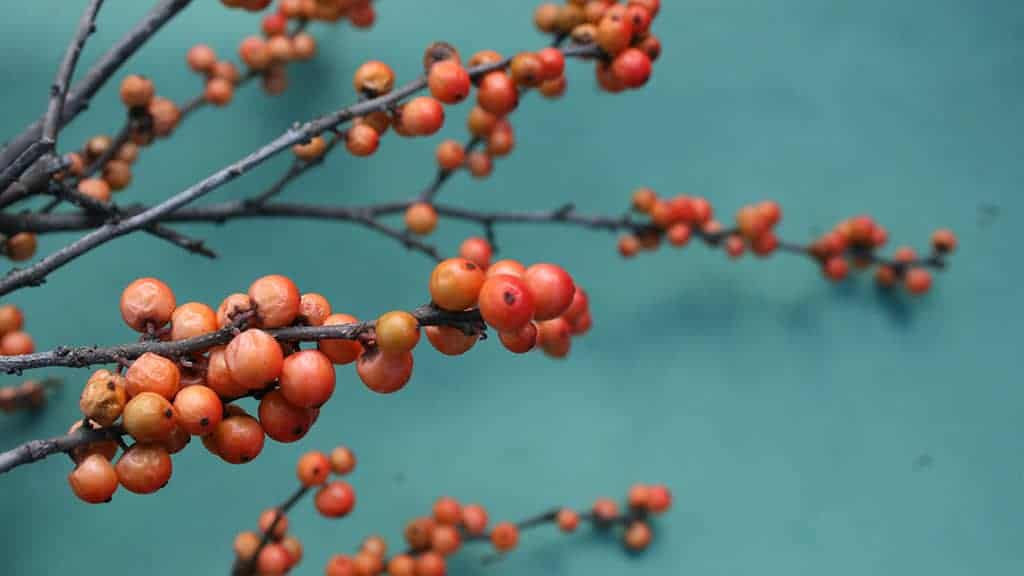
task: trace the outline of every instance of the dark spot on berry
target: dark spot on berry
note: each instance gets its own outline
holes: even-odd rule
[[[108,390],[112,390],[111,391],[115,390],[116,387],[113,381],[108,381],[107,386]]]
[[[512,291],[508,290],[503,293],[503,299],[505,303],[509,306],[511,306],[515,304],[517,300],[517,295]]]
[[[201,426],[205,427],[209,425],[209,420],[207,417],[203,417],[199,422]]]
[[[319,469],[318,467],[314,467],[312,470],[312,472],[315,476],[318,475],[319,475]]]
[[[251,458],[247,455],[242,455],[240,459],[241,459],[242,462],[246,462],[250,461]]]
[[[164,414],[166,418],[172,418],[173,416],[173,410],[169,408],[166,410],[165,410]]]
[[[477,269],[477,265],[472,262],[468,261],[464,263],[464,268],[467,270],[473,270]]]
[[[297,426],[293,429],[293,433],[297,436],[301,436],[304,432],[304,428],[301,426]]]

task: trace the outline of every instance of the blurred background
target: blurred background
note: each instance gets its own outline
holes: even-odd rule
[[[502,257],[562,263],[589,292],[596,326],[562,362],[536,354],[516,358],[491,341],[454,360],[421,346],[410,386],[392,398],[373,395],[348,367],[339,369],[339,387],[311,433],[297,445],[268,444],[256,462],[234,467],[213,458],[196,442],[176,458],[173,481],[157,495],[142,498],[120,490],[110,505],[91,507],[77,501],[65,484],[70,462],[58,456],[0,477],[0,556],[5,574],[224,574],[232,561],[231,539],[294,489],[294,462],[303,451],[346,443],[358,453],[357,510],[345,521],[324,521],[307,501],[293,512],[290,523],[307,548],[297,574],[320,574],[330,554],[354,551],[363,536],[379,532],[397,547],[403,525],[443,494],[485,504],[495,519],[515,520],[558,504],[587,508],[597,495],[621,496],[632,482],[665,482],[676,492],[676,508],[656,522],[655,542],[645,555],[630,556],[614,541],[544,529],[524,535],[519,550],[497,565],[481,566],[486,547],[467,548],[449,567],[449,574],[908,574],[1018,573],[1024,569],[1019,537],[1024,525],[1019,323],[1024,320],[1016,287],[1024,278],[1012,223],[1024,207],[1021,191],[1023,7],[1018,1],[695,0],[665,3],[654,28],[665,48],[648,88],[616,96],[597,92],[591,65],[569,64],[569,92],[561,102],[526,97],[513,117],[519,147],[483,182],[458,174],[442,194],[443,201],[483,209],[545,209],[570,200],[586,213],[620,214],[635,187],[708,196],[727,220],[744,203],[776,198],[784,208],[781,235],[802,243],[850,216],[869,212],[891,231],[891,244],[925,249],[935,227],[955,228],[963,246],[924,299],[882,295],[867,277],[832,287],[808,261],[786,255],[736,263],[697,244],[622,261],[609,234],[550,226],[500,228]],[[117,240],[59,271],[41,288],[24,289],[4,300],[21,306],[39,349],[72,344],[114,344],[134,339],[117,314],[120,290],[136,276],[158,275],[185,301],[217,302],[265,273],[289,274],[303,291],[322,292],[337,309],[366,318],[425,303],[431,262],[386,239],[344,224],[250,221],[190,228],[223,256],[217,262],[193,257],[142,234]],[[533,2],[386,0],[371,31],[313,25],[321,50],[315,61],[290,67],[291,87],[279,98],[246,86],[227,110],[201,110],[170,139],[143,153],[122,203],[163,199],[268,141],[290,125],[352,102],[352,71],[366,59],[384,60],[405,80],[417,73],[425,45],[444,39],[468,54],[487,47],[509,54],[547,42],[532,26]],[[200,91],[200,81],[184,65],[185,50],[200,41],[234,57],[238,41],[257,30],[259,17],[198,0],[142,50],[60,137],[66,148],[121,127],[118,80],[133,71],[151,76],[160,94],[181,101]],[[51,78],[86,2],[39,0],[12,8],[0,22],[4,87],[0,134],[6,139],[43,112]],[[286,194],[291,200],[359,203],[412,197],[434,176],[434,146],[443,137],[463,138],[466,106],[460,106],[439,137],[409,141],[387,136],[378,155],[364,161],[340,153]],[[44,413],[0,418],[1,447],[63,433],[78,414],[77,399],[88,370],[45,370],[67,382]],[[108,0],[81,62],[83,70],[154,3]],[[210,196],[213,201],[245,196],[264,187],[291,162],[287,153]],[[433,239],[449,254],[476,228],[444,221]],[[51,253],[74,235],[43,238],[38,254]]]

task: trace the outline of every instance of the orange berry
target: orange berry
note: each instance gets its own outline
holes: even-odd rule
[[[265,434],[274,440],[283,443],[297,442],[307,434],[313,422],[315,415],[314,409],[297,406],[289,402],[279,389],[267,393],[260,401],[258,410],[259,422]]]
[[[628,48],[617,55],[613,61],[611,67],[612,74],[627,88],[638,88],[647,83],[652,72],[652,64],[648,54],[636,48]]]
[[[491,156],[483,152],[475,151],[468,155],[466,161],[467,167],[474,178],[480,179],[485,178],[490,175],[493,169],[493,162]]]
[[[32,233],[22,232],[8,237],[4,246],[7,257],[14,261],[22,261],[30,259],[35,253],[37,248],[37,236]]]
[[[170,320],[176,305],[174,294],[166,284],[154,278],[141,278],[128,285],[122,293],[120,303],[120,310],[123,319],[128,326],[139,332],[147,332],[147,325],[151,324],[153,328],[161,328]]]
[[[533,296],[535,307],[534,318],[538,320],[547,320],[556,318],[564,312],[572,302],[576,288],[571,276],[563,268],[552,264],[543,263],[530,266],[526,271],[524,279],[529,290]]]
[[[177,426],[176,419],[176,412],[170,402],[161,395],[150,392],[144,392],[132,398],[126,405],[123,411],[123,425],[126,432],[139,442],[160,442],[169,438]]]
[[[405,213],[405,222],[408,229],[414,233],[420,235],[428,235],[433,232],[437,225],[438,221],[438,216],[433,206],[425,202],[415,202],[408,207]]]
[[[381,316],[375,323],[376,344],[381,351],[395,353],[409,351],[415,347],[420,338],[419,322],[413,315],[403,311],[392,311]]]
[[[940,229],[933,234],[931,240],[933,248],[936,252],[943,253],[949,253],[955,250],[957,246],[957,239],[954,233],[948,229]]]
[[[629,47],[633,34],[632,22],[625,16],[625,7],[618,5],[606,11],[597,27],[596,42],[605,52],[614,56],[625,50]]]
[[[824,264],[823,269],[825,276],[829,279],[835,281],[840,281],[846,278],[849,272],[849,265],[845,258],[838,256],[834,256],[827,259]]]
[[[257,36],[249,36],[240,43],[239,50],[239,56],[246,65],[255,70],[264,70],[271,64],[272,58],[268,47],[265,40]]]
[[[435,523],[432,517],[422,517],[410,521],[406,526],[404,532],[404,536],[410,548],[415,551],[422,550],[430,546],[432,538],[432,533],[435,527]]]
[[[648,493],[647,508],[652,512],[656,514],[660,514],[670,509],[672,502],[672,494],[666,486],[662,485],[655,485],[648,487]]]
[[[927,270],[922,268],[912,268],[905,273],[904,282],[906,288],[911,294],[918,295],[924,294],[930,289],[932,281],[931,273]]]
[[[171,340],[181,340],[191,338],[218,331],[218,322],[216,312],[206,304],[195,302],[189,302],[176,308],[171,317]]]
[[[618,516],[618,506],[614,501],[606,498],[600,498],[595,501],[592,511],[596,519],[605,522],[613,520]]]
[[[131,75],[124,78],[120,87],[120,96],[123,103],[130,108],[138,108],[148,106],[154,95],[154,88],[153,84],[150,80],[138,75]]]
[[[354,454],[349,448],[342,446],[338,446],[331,452],[330,457],[331,469],[335,474],[342,475],[346,475],[352,472],[356,465],[356,458]]]
[[[480,81],[477,96],[477,102],[480,107],[489,112],[500,117],[504,116],[512,112],[518,106],[519,98],[518,90],[515,83],[505,72],[495,71],[485,74]]]
[[[326,576],[356,576],[354,563],[350,557],[343,555],[334,555],[329,560],[325,570]]]
[[[488,522],[488,515],[485,508],[476,504],[472,504],[462,507],[462,517],[461,522],[466,531],[470,535],[479,535],[485,533]]]
[[[457,60],[445,60],[435,63],[430,67],[428,75],[428,86],[432,96],[445,104],[453,104],[463,101],[468,95],[471,88],[471,82],[469,74]]]
[[[164,447],[157,445],[140,443],[129,448],[121,457],[117,463],[115,468],[118,480],[123,487],[131,492],[138,494],[147,494],[155,492],[167,484],[173,472],[173,468],[170,456]]]
[[[13,305],[7,304],[0,306],[0,335],[19,330],[24,326],[24,317],[20,309]]]
[[[362,354],[363,350],[362,346],[358,341],[350,339],[323,339],[318,344],[320,351],[327,355],[332,363],[341,365],[353,362]],[[358,320],[353,316],[345,314],[332,314],[324,320],[323,326],[328,326],[352,324],[358,323]]]
[[[642,510],[648,507],[650,489],[645,485],[638,484],[631,487],[628,493],[628,503],[631,508]]]
[[[80,181],[78,185],[78,192],[99,202],[109,202],[112,193],[111,187],[105,180],[96,178],[87,178]]]
[[[346,134],[346,149],[353,155],[359,157],[366,157],[375,153],[379,146],[380,135],[374,128],[362,122],[351,127]]]
[[[216,449],[216,453],[225,461],[234,464],[240,464],[248,462],[257,457],[262,450],[265,442],[264,431],[258,422],[242,410],[233,414],[227,415],[215,429],[211,440]]]
[[[434,348],[443,354],[450,356],[455,356],[463,354],[473,347],[479,338],[479,334],[467,334],[458,328],[447,326],[429,326],[425,328],[425,332],[429,341]]]
[[[528,322],[519,329],[513,332],[499,332],[499,338],[503,346],[510,351],[517,354],[523,354],[529,352],[536,346],[538,337],[538,328],[533,322]]]
[[[166,358],[153,353],[147,352],[135,360],[125,373],[127,392],[129,396],[133,397],[144,392],[154,392],[170,401],[174,398],[180,388],[180,371],[176,363]]]
[[[289,524],[287,516],[277,508],[263,510],[258,519],[258,525],[260,533],[270,533],[275,538],[280,539],[286,534]]]
[[[292,39],[292,50],[294,57],[298,60],[307,60],[311,59],[315,56],[317,49],[317,44],[314,37],[307,33],[302,33],[295,35]]]
[[[280,544],[276,543],[269,543],[260,550],[258,557],[256,566],[260,574],[282,574],[286,572],[291,565],[291,557],[287,550]]]
[[[299,307],[299,315],[298,319],[311,326],[321,326],[324,322],[331,314],[331,307],[327,299],[319,293],[306,293],[301,295]]]
[[[382,62],[376,61],[368,61],[360,66],[354,75],[353,81],[353,85],[356,91],[371,97],[385,94],[391,91],[394,85],[395,75],[393,70],[387,65]]]
[[[106,458],[98,454],[92,454],[82,460],[68,476],[68,482],[76,496],[88,503],[100,503],[109,502],[118,487],[118,477],[114,467]]]
[[[314,136],[307,142],[294,145],[292,149],[294,154],[300,159],[309,162],[317,159],[326,151],[326,143],[322,136]]]
[[[228,370],[225,355],[226,347],[220,346],[211,350],[208,357],[205,382],[212,389],[222,398],[226,399],[240,397],[249,391],[248,387],[235,381]]]
[[[390,353],[374,350],[362,354],[357,361],[357,373],[364,384],[375,392],[383,394],[393,393],[403,388],[411,377],[414,361],[411,352],[397,353]]]
[[[559,4],[549,3],[545,3],[537,7],[534,13],[534,23],[539,30],[546,33],[555,33],[558,29],[558,20],[560,8]]]
[[[441,497],[433,504],[433,515],[436,522],[440,524],[455,525],[459,523],[461,519],[461,507],[458,501],[449,497]]]
[[[412,99],[401,108],[401,121],[404,127],[413,135],[425,136],[434,134],[442,127],[445,117],[444,110],[439,101],[431,97],[421,96]]]
[[[222,419],[223,413],[223,406],[219,397],[215,391],[207,386],[193,385],[180,390],[174,399],[174,405],[177,415],[177,424],[186,432],[193,435],[204,435],[212,432]]]
[[[556,358],[563,358],[567,356],[571,347],[571,327],[568,321],[563,318],[556,318],[551,320],[543,321],[537,323],[537,344],[548,356]]]
[[[483,270],[476,264],[464,258],[453,258],[442,261],[434,268],[429,283],[429,290],[433,302],[442,309],[453,311],[463,311],[475,305],[480,294],[485,278]]]
[[[497,550],[501,552],[506,552],[515,548],[518,542],[519,532],[517,527],[513,524],[506,522],[497,524],[491,533],[491,539],[492,543]]]
[[[618,250],[621,256],[625,258],[630,258],[636,255],[640,249],[640,244],[638,238],[633,235],[624,235],[619,238],[618,245]]]
[[[128,400],[126,389],[125,378],[119,374],[113,373],[103,368],[94,372],[85,385],[81,395],[79,404],[82,414],[103,426],[110,426],[120,417]]]
[[[556,521],[559,528],[562,532],[569,533],[574,532],[577,528],[579,524],[579,515],[574,511],[567,509],[560,509],[556,517]]]
[[[315,496],[315,506],[322,516],[333,518],[337,518],[345,516],[351,512],[355,504],[355,493],[349,484],[343,481],[334,481],[320,489]]]
[[[458,529],[452,525],[437,525],[433,531],[431,545],[433,551],[444,556],[449,556],[458,550],[461,545],[461,540]]]
[[[269,275],[256,280],[249,287],[248,294],[256,308],[257,316],[261,326],[265,328],[275,328],[290,325],[298,315],[299,310],[300,296],[298,289],[292,281],[286,277],[279,275]]]
[[[470,133],[477,137],[483,138],[489,135],[494,130],[500,118],[478,106],[474,106],[469,113],[467,120],[467,127]]]
[[[217,77],[211,77],[205,86],[204,95],[205,100],[215,106],[221,107],[229,104],[233,98],[234,86],[228,79]]]
[[[634,521],[628,527],[624,535],[624,543],[630,550],[639,551],[647,548],[652,540],[652,532],[649,526],[645,522],[639,521]]]
[[[438,145],[436,152],[436,159],[441,169],[448,171],[452,171],[457,169],[462,166],[465,160],[465,150],[461,144],[453,140],[445,140]]]
[[[412,557],[406,554],[400,554],[391,558],[387,565],[387,574],[390,576],[415,576],[416,562]]]
[[[208,74],[212,72],[217,62],[216,54],[209,46],[202,44],[198,44],[189,49],[186,58],[188,65],[193,71],[201,73]]]
[[[329,358],[321,352],[316,350],[303,350],[288,356],[284,359],[279,380],[281,392],[290,403],[300,407],[315,408],[322,406],[332,396],[335,386],[335,373],[334,368]]]
[[[486,278],[498,275],[508,275],[517,277],[521,279],[525,276],[526,268],[518,261],[510,259],[504,259],[490,265],[486,270]]]
[[[225,350],[225,359],[228,370],[233,380],[251,390],[258,389],[280,377],[283,363],[283,353],[277,341],[267,333],[257,329],[249,329],[233,338]]]

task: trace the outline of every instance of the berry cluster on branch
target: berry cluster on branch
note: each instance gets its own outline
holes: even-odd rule
[[[447,572],[447,559],[469,544],[489,542],[496,555],[504,555],[517,548],[521,534],[545,525],[554,525],[565,534],[577,532],[581,524],[589,524],[597,531],[608,532],[619,528],[623,544],[628,551],[638,552],[647,548],[653,539],[652,518],[669,510],[672,505],[672,494],[666,486],[636,484],[628,492],[624,511],[614,499],[598,497],[590,511],[578,512],[569,508],[557,508],[514,522],[507,521],[492,523],[487,509],[479,504],[464,504],[451,497],[442,497],[435,501],[429,514],[413,518],[404,528],[405,550],[390,554],[386,541],[378,535],[365,538],[356,554],[335,554],[327,561],[324,572],[328,576],[444,576]],[[328,454],[317,451],[307,452],[298,459],[296,472],[300,487],[280,505],[263,511],[257,519],[258,530],[239,532],[234,541],[235,560],[232,572],[233,576],[275,576],[289,573],[302,561],[304,553],[302,542],[289,532],[290,524],[287,514],[308,494],[315,490],[314,505],[320,515],[334,520],[351,514],[356,502],[355,491],[348,482],[341,480],[330,481],[330,475],[346,476],[354,470],[357,458],[349,448],[339,446]]]

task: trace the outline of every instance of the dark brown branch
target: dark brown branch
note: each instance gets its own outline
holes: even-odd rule
[[[60,115],[59,126],[64,126],[87,108],[90,100],[123,63],[131,57],[135,52],[167,22],[183,9],[190,4],[192,0],[161,0],[145,17],[101,58],[69,92]],[[0,166],[8,167],[41,137],[44,122],[36,121],[11,140],[0,152]],[[0,201],[0,206],[6,206],[4,202]],[[6,183],[0,190],[7,189]]]
[[[0,474],[5,473],[18,466],[35,462],[54,454],[68,452],[78,447],[100,441],[118,439],[123,436],[124,430],[118,425],[113,427],[94,429],[89,429],[82,427],[67,435],[41,440],[30,441],[11,450],[0,454]]]
[[[123,221],[107,224],[24,269],[13,269],[0,280],[0,296],[23,287],[41,285],[50,273],[91,250],[114,239],[140,229],[161,219],[239,177],[284,150],[362,115],[389,108],[426,87],[426,77],[421,77],[388,94],[363,101],[290,129],[258,150],[153,207]],[[601,53],[594,45],[567,47],[563,52],[568,56],[584,58],[595,57]],[[472,78],[507,66],[511,58],[507,58],[500,61],[467,69]]]

